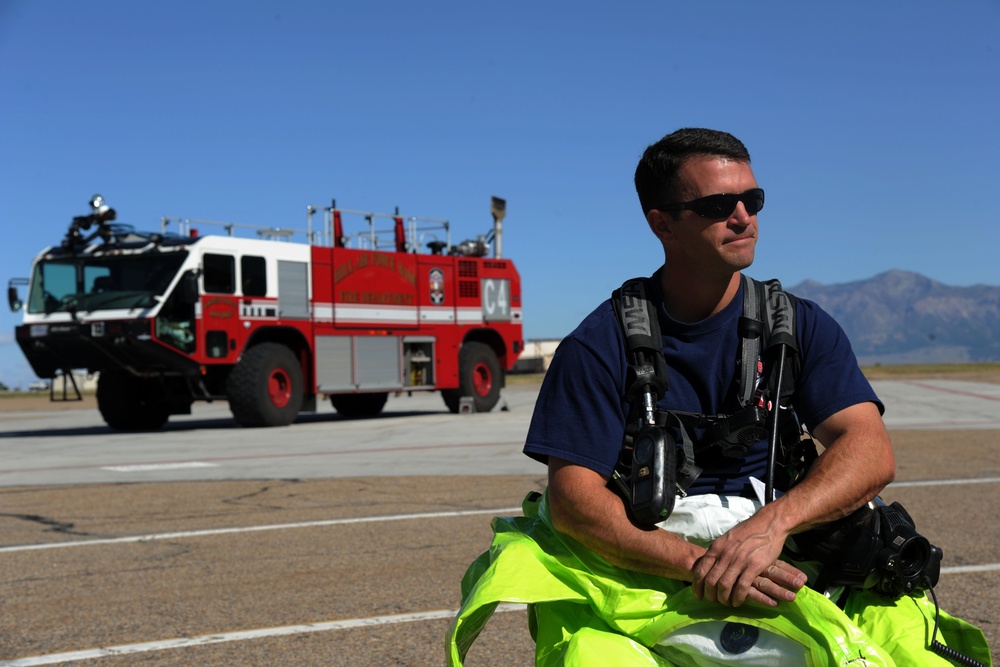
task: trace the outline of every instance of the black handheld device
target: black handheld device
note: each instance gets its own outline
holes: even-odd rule
[[[667,389],[666,372],[657,314],[646,297],[642,279],[625,282],[612,299],[625,341],[628,358],[625,398],[630,405],[629,423],[626,430],[618,464],[612,478],[633,521],[639,526],[651,526],[667,518],[673,510],[676,488],[676,446],[674,440],[657,421],[657,403]]]
[[[622,466],[627,473],[615,477],[628,502],[626,506],[634,522],[639,525],[648,526],[665,520],[673,511],[675,496],[676,446],[674,440],[666,430],[657,426],[648,424],[641,426],[632,439],[631,460]]]

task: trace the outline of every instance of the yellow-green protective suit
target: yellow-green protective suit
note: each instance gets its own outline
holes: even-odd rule
[[[452,624],[447,641],[448,665],[461,667],[469,649],[499,603],[527,603],[530,631],[536,643],[536,665],[543,667],[701,667],[729,664],[746,664],[751,652],[739,641],[742,635],[764,639],[753,649],[764,656],[752,664],[797,665],[828,667],[876,665],[882,667],[946,666],[954,664],[928,650],[933,627],[934,605],[922,594],[890,601],[865,591],[853,591],[843,611],[823,595],[808,588],[802,589],[794,602],[782,602],[775,608],[749,603],[735,609],[695,599],[689,584],[625,570],[611,565],[579,543],[553,529],[544,496],[530,493],[523,506],[524,517],[494,517],[492,547],[472,563],[462,581],[462,605]],[[937,641],[984,664],[993,666],[985,638],[978,628],[941,612]],[[718,644],[719,628],[730,643],[725,652],[704,643]],[[764,648],[787,652],[769,662]]]

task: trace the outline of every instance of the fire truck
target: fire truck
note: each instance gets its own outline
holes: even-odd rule
[[[51,381],[50,400],[60,400],[55,380],[63,381],[62,399],[81,398],[73,370],[98,374],[96,398],[103,420],[116,430],[156,430],[172,415],[190,414],[193,401],[227,400],[235,420],[244,428],[289,425],[301,412],[316,412],[317,401],[326,396],[343,418],[375,417],[382,411],[389,395],[438,390],[450,412],[484,412],[497,406],[506,375],[523,349],[520,277],[512,261],[502,257],[502,225],[507,203],[494,196],[491,207],[493,226],[488,233],[452,246],[448,220],[341,209],[309,205],[305,230],[162,217],[160,233],[146,233],[116,222],[116,212],[95,194],[89,215],[74,217],[62,242],[43,250],[33,261],[30,279],[11,279],[7,290],[12,310],[24,310],[23,323],[16,327],[16,339],[37,376]],[[224,231],[213,236],[198,230],[217,226]],[[322,224],[313,225],[316,213],[322,213]],[[305,233],[306,243],[292,238]]]

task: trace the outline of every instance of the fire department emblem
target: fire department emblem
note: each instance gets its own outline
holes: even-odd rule
[[[443,273],[439,268],[434,268],[429,271],[429,288],[431,302],[435,305],[440,305],[445,301],[444,284],[444,278]]]

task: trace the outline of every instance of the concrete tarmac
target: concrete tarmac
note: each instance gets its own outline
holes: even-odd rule
[[[239,429],[223,405],[196,406],[194,415],[173,419],[162,432],[120,435],[106,428],[95,410],[58,410],[0,415],[0,665],[373,665],[443,665],[444,636],[459,599],[459,582],[468,564],[490,545],[489,518],[515,513],[525,493],[545,487],[544,468],[520,453],[536,391],[531,385],[513,385],[504,391],[507,410],[475,415],[448,415],[437,394],[391,398],[383,418],[360,421],[342,420],[328,407],[284,429]],[[990,510],[1000,502],[1000,384],[925,380],[874,383],[887,405],[886,421],[897,449],[898,479],[882,496],[905,504],[923,534],[944,549],[944,568],[937,592],[943,608],[982,627],[995,647],[1000,641],[1000,613],[996,608],[1000,571],[1000,526]],[[468,666],[532,665],[533,651],[523,607],[498,611],[469,653]]]

